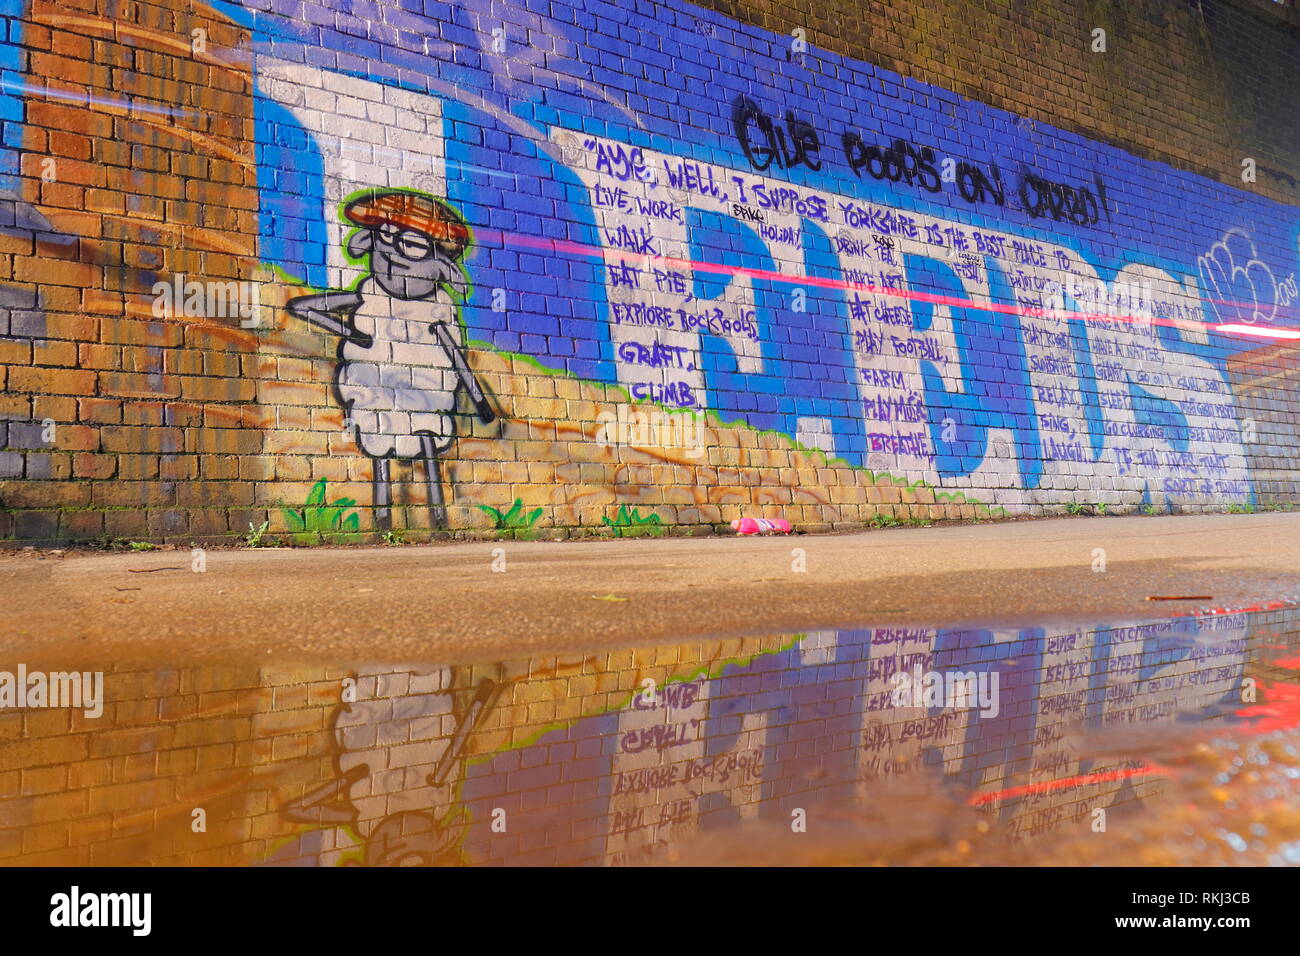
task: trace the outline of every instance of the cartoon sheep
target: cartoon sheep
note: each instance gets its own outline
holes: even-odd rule
[[[347,203],[342,216],[356,228],[345,246],[351,260],[368,260],[368,272],[350,289],[298,297],[286,303],[290,313],[338,337],[336,391],[357,444],[372,461],[376,528],[391,528],[391,459],[422,458],[425,464],[431,527],[445,527],[446,517],[438,458],[455,440],[454,412],[459,391],[465,388],[485,425],[497,417],[464,357],[457,309],[470,291],[462,260],[470,241],[470,231],[456,210],[439,200],[415,191],[375,189]]]
[[[346,826],[362,842],[365,865],[434,865],[455,861],[469,820],[459,791],[468,769],[469,739],[492,709],[504,685],[489,676],[469,685],[470,668],[407,669],[375,664],[356,670],[352,686],[355,694],[339,703],[331,717],[334,774],[330,780],[281,806],[281,814],[289,821],[325,828]]]

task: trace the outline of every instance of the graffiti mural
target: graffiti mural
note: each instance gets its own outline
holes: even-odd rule
[[[455,436],[452,417],[459,389],[467,391],[485,425],[496,418],[464,356],[457,310],[470,288],[460,262],[470,241],[468,228],[447,204],[415,192],[373,191],[347,204],[342,215],[358,229],[346,243],[349,259],[368,262],[369,270],[351,290],[294,298],[287,305],[288,311],[339,338],[336,389],[359,447],[373,461],[375,522],[381,529],[390,527],[389,458],[421,458],[425,467],[432,527],[446,523],[437,457],[450,446]]]
[[[329,0],[309,27],[294,4],[209,1],[175,24],[163,18],[134,27],[179,86],[159,86],[121,65],[87,92],[34,74],[4,86],[3,99],[22,120],[0,152],[12,207],[34,238],[32,295],[45,306],[51,342],[79,342],[69,290],[85,287],[93,321],[122,324],[81,375],[52,373],[17,335],[5,361],[41,369],[8,380],[29,418],[69,426],[49,447],[51,481],[140,481],[138,501],[169,504],[156,518],[115,514],[87,489],[77,516],[19,516],[7,533],[60,535],[153,521],[156,532],[225,532],[300,507],[321,477],[363,507],[367,531],[426,525],[397,506],[422,506],[430,529],[482,528],[487,514],[542,507],[539,527],[602,529],[621,508],[656,514],[665,527],[780,515],[807,529],[864,521],[885,508],[926,518],[1053,511],[1098,502],[1119,510],[1214,510],[1262,503],[1252,475],[1258,432],[1282,433],[1286,416],[1233,389],[1232,360],[1296,326],[1299,217],[1294,208],[814,47],[794,58],[771,54],[786,38],[674,0],[635,9],[558,3],[542,14],[518,4],[462,0],[422,13],[382,0],[363,11]],[[601,421],[627,419],[629,406],[671,416],[707,444],[601,443]],[[13,17],[65,35],[113,36],[114,0],[72,19],[43,0],[13,1]],[[122,109],[149,162],[123,168],[112,115]],[[239,318],[211,308],[214,285],[256,286]],[[55,188],[71,176],[90,176],[94,211]],[[199,305],[154,302],[148,290],[193,286]],[[37,511],[40,491],[17,489],[4,499]],[[607,37],[624,63],[640,65],[634,76],[610,65]],[[383,21],[384,37],[358,42],[367,22]],[[50,129],[78,130],[66,148]],[[654,38],[672,33],[671,55]]]

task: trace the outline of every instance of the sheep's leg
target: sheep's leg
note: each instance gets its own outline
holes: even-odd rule
[[[372,488],[372,496],[374,511],[374,525],[377,530],[383,531],[391,529],[391,498],[390,463],[387,458],[372,458],[373,471]]]
[[[420,438],[425,461],[426,477],[428,488],[428,499],[430,515],[430,527],[434,529],[445,528],[447,524],[447,518],[442,489],[439,463],[432,435],[421,434]]]

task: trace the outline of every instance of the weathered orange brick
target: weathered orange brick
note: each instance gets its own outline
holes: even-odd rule
[[[117,458],[112,455],[98,455],[85,450],[80,453],[73,455],[73,477],[88,477],[88,479],[106,479],[113,476],[113,472],[117,470]]]
[[[13,391],[51,393],[63,395],[91,395],[95,393],[97,373],[83,370],[25,367],[10,368],[8,388]]]
[[[122,402],[112,399],[90,398],[83,398],[78,400],[78,421],[93,423],[113,423],[120,422],[122,411]]]

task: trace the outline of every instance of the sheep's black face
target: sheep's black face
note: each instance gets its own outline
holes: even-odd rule
[[[456,260],[455,247],[448,247],[419,231],[403,229],[390,223],[368,232],[371,272],[380,288],[395,298],[407,300],[427,299],[433,296],[440,285],[446,284],[463,294],[464,281]]]

